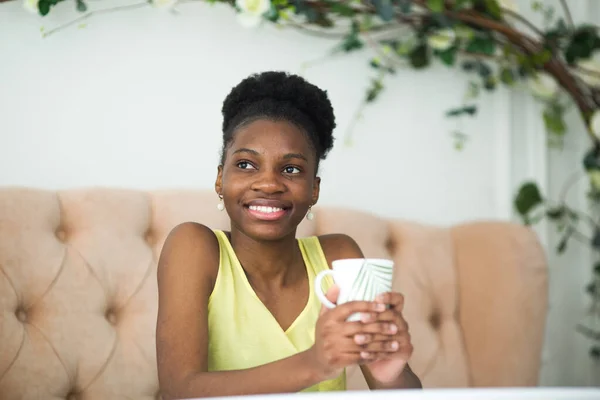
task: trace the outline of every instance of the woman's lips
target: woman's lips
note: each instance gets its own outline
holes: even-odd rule
[[[246,207],[246,208],[251,215],[257,219],[267,221],[272,221],[277,220],[283,217],[287,213],[286,209],[279,207],[268,206],[258,205],[250,205]]]

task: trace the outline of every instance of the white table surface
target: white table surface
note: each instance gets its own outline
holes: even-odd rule
[[[600,388],[561,388],[536,387],[534,388],[489,388],[445,389],[403,390],[381,391],[357,391],[314,393],[277,394],[221,397],[212,399],[235,400],[290,400],[293,396],[293,400],[361,400],[365,399],[376,400],[486,400],[600,400]]]

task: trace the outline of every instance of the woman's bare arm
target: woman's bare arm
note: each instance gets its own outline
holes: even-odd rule
[[[166,241],[161,254],[158,267],[158,281],[159,303],[157,325],[157,354],[158,370],[161,393],[164,399],[236,395],[292,392],[296,392],[330,378],[332,372],[358,361],[355,354],[337,358],[338,354],[347,354],[340,344],[340,326],[351,313],[374,311],[375,304],[364,302],[349,303],[347,307],[340,307],[330,312],[328,317],[322,319],[319,346],[278,361],[245,370],[209,372],[207,367],[208,343],[208,300],[218,272],[219,258],[219,245],[214,233],[207,227],[193,223],[185,223],[175,228]]]

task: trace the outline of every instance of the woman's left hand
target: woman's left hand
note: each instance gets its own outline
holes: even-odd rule
[[[413,347],[408,329],[408,325],[402,314],[404,303],[404,297],[400,293],[392,292],[388,292],[377,297],[376,302],[388,305],[388,309],[382,312],[370,314],[370,319],[367,323],[382,323],[387,324],[387,335],[368,335],[371,337],[355,337],[356,344],[363,344],[368,341],[381,341],[381,347],[383,351],[373,355],[373,361],[366,360],[364,364],[368,369],[372,377],[377,381],[384,384],[398,381],[406,366],[413,352]]]

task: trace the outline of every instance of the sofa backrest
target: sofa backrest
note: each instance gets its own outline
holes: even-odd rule
[[[228,229],[227,214],[216,209],[217,197],[212,191],[162,191],[148,192],[118,189],[82,189],[57,192],[24,188],[2,188],[0,192],[0,393],[10,398],[147,398],[159,397],[155,350],[155,329],[157,309],[156,265],[165,238],[174,226],[185,221],[197,221],[217,229]],[[477,223],[452,228],[432,227],[405,221],[389,220],[355,210],[315,207],[315,220],[301,223],[298,237],[336,232],[349,234],[358,242],[366,256],[393,258],[396,263],[394,287],[406,295],[405,311],[415,349],[411,365],[427,387],[463,387],[482,383],[520,385],[536,383],[540,349],[530,341],[541,340],[545,315],[545,285],[546,273],[544,257],[532,233],[523,227],[503,222]],[[523,342],[514,357],[523,357],[525,367],[515,370],[513,363],[486,359],[486,345],[501,349],[502,338],[478,325],[477,316],[487,312],[474,304],[481,291],[490,292],[486,275],[490,265],[499,267],[491,270],[502,278],[504,269],[512,274],[503,281],[508,291],[521,290],[518,281],[537,287],[538,294],[526,299],[531,305],[528,311],[529,327],[523,337],[509,339]],[[348,373],[350,389],[366,388],[359,370],[353,367]],[[487,322],[495,324],[494,316],[506,314],[505,303],[492,304]],[[460,274],[461,269],[481,276],[483,286]],[[487,252],[475,257],[470,247],[480,247],[479,242],[488,243]],[[509,256],[493,250],[499,240],[503,251],[517,251]],[[524,323],[518,316],[510,319],[511,323]],[[500,362],[500,367],[489,367],[490,362]],[[464,266],[456,265],[462,258]]]

